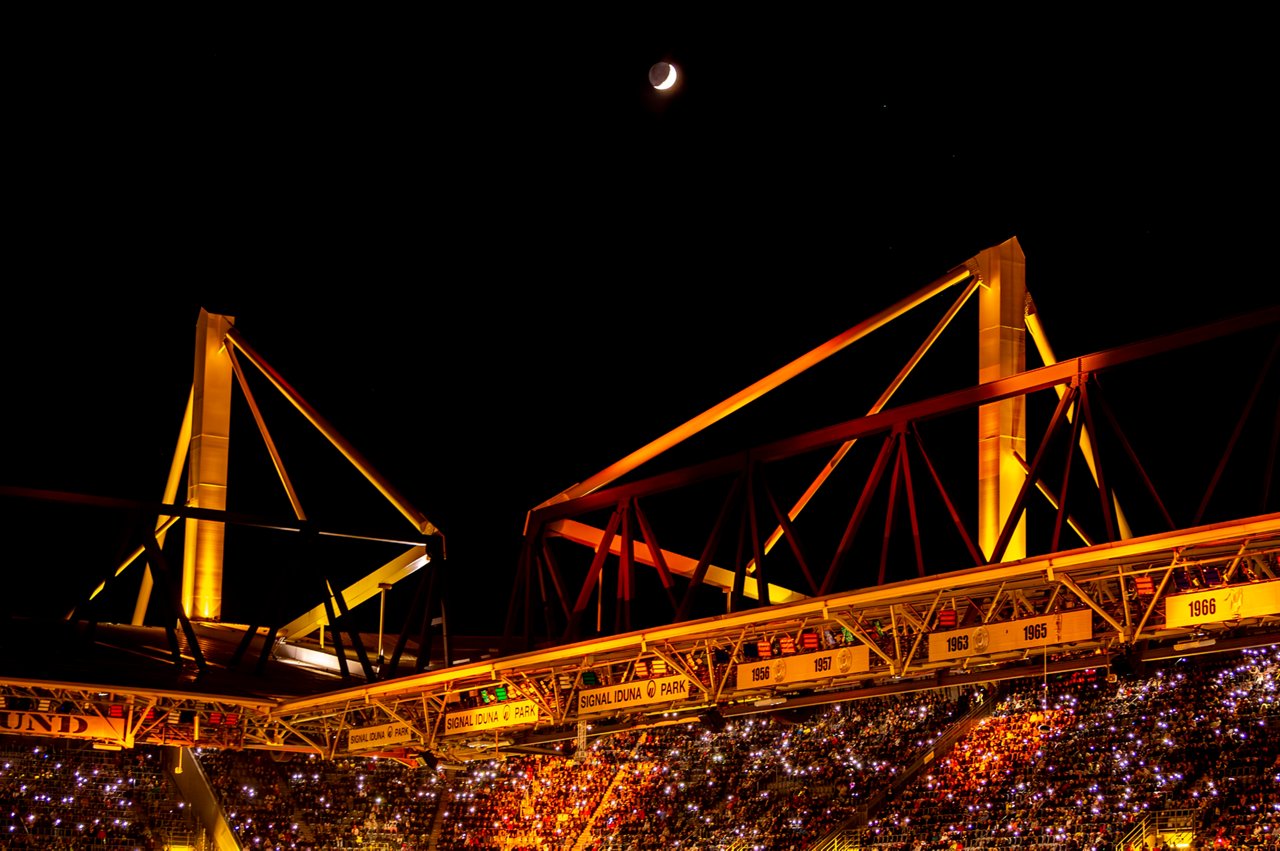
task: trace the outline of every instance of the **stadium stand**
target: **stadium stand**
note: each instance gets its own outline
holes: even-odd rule
[[[0,848],[57,851],[68,849],[125,849],[141,851],[181,846],[192,847],[200,828],[164,768],[159,750],[153,748],[113,751],[96,750],[84,742],[5,736],[0,738]]]
[[[406,851],[413,849],[727,849],[884,849],[890,851],[1031,848],[1046,851],[1157,848],[1280,848],[1280,646],[1176,659],[1122,672],[1102,669],[1010,681],[967,690],[921,691],[805,708],[736,716],[717,724],[686,722],[623,731],[544,753],[489,753],[469,762],[415,768],[393,759],[203,749],[195,754],[241,846],[247,849]],[[5,736],[0,784],[6,822],[0,848],[139,849],[178,847],[197,831],[157,748],[99,752],[79,743]]]

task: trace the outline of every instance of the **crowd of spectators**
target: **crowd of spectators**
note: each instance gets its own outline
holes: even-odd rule
[[[344,758],[329,760],[306,754],[203,750],[198,753],[200,764],[219,798],[228,821],[243,847],[268,851],[320,851],[324,849],[364,849],[368,851],[402,851],[426,848],[445,782],[444,773],[414,770],[395,760],[370,758]]]
[[[175,839],[189,840],[200,832],[193,815],[164,769],[159,751],[147,748],[111,751],[96,750],[87,742],[0,735],[0,849],[38,849],[42,851],[64,851],[70,849],[99,849],[103,851],[152,851]]]
[[[801,715],[778,713],[742,716],[726,722],[720,731],[698,724],[660,728],[644,739],[603,811],[595,835],[609,848],[709,848],[733,841],[747,844],[743,847],[784,848],[798,845],[857,815],[877,789],[892,781],[911,758],[927,751],[941,732],[958,718],[959,702],[939,692],[921,692],[897,698],[881,697],[811,709]]]
[[[196,753],[198,762],[221,805],[226,819],[244,848],[304,848],[302,828],[294,812],[295,804],[273,754],[256,751],[237,752],[201,749]]]
[[[1273,648],[1165,665],[1147,674],[1108,678],[1099,670],[1057,682],[1024,681],[952,752],[888,802],[859,836],[863,844],[916,849],[1028,846],[1068,849],[1114,847],[1149,820],[1182,812],[1189,840],[1220,848],[1280,848],[1280,705],[1276,690],[1280,675],[1280,652]]]
[[[451,784],[436,847],[440,849],[488,848],[555,849],[570,848],[583,835],[613,788],[642,736],[634,731],[596,739],[567,755],[509,755],[502,759],[485,760],[461,771]]]
[[[454,849],[632,850],[659,849],[805,849],[837,828],[857,847],[899,851],[955,851],[979,848],[1118,849],[1135,842],[1135,829],[1163,818],[1193,848],[1280,849],[1280,646],[1162,663],[1116,675],[1104,668],[1007,682],[991,692],[954,689],[916,692],[787,710],[678,722],[567,743],[559,753],[504,753],[455,765],[413,768],[397,760],[218,750],[197,751],[199,762],[243,847],[271,851]],[[6,827],[0,848],[156,848],[162,818],[187,815],[159,764],[159,752],[145,748],[105,753],[71,743],[0,737],[5,752],[0,784]]]

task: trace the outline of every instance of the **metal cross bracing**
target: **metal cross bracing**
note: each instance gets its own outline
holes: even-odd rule
[[[381,754],[406,761],[463,760],[509,750],[572,746],[586,728],[602,731],[1115,664],[1175,653],[1205,653],[1276,641],[1280,630],[1280,520],[1271,486],[1275,469],[1277,308],[1059,362],[1015,273],[1020,252],[1007,245],[990,250],[620,462],[532,509],[501,646],[477,648],[466,662],[420,648],[413,664],[398,669],[407,623],[388,666],[372,663],[357,631],[344,629],[350,607],[374,598],[380,585],[418,574],[423,645],[435,599],[427,581],[446,565],[441,536],[229,327],[201,342],[249,392],[231,351],[240,351],[414,523],[414,535],[371,536],[318,527],[305,516],[278,451],[270,450],[297,516],[285,521],[236,514],[201,503],[202,481],[221,475],[202,460],[186,503],[176,504],[177,457],[164,502],[149,505],[5,488],[5,496],[108,505],[141,518],[150,533],[107,583],[144,554],[169,616],[154,648],[184,672],[184,688],[1,676],[3,730],[89,737],[113,747],[145,743],[298,750],[324,755]],[[178,521],[271,529],[314,541],[329,536],[395,546],[404,552],[349,586],[327,581],[320,603],[287,623],[219,624],[201,618],[193,605],[215,603],[219,579],[206,573],[203,597],[167,566],[162,538]],[[865,415],[729,455],[627,482],[641,465],[935,296],[958,287],[962,291]],[[895,393],[971,298],[999,295],[978,382],[890,406]],[[280,652],[329,625],[333,628],[332,685],[289,692],[263,685]],[[1128,420],[1135,401],[1153,399],[1168,410],[1161,431],[1143,433]],[[1009,301],[1046,365],[1022,369]],[[223,675],[239,665],[265,677],[251,690]],[[1177,505],[1172,479],[1195,476],[1192,502]],[[1169,425],[1192,418],[1219,427],[1194,436]],[[212,639],[215,625],[238,636],[232,653]],[[1153,447],[1174,458],[1173,469],[1151,465]],[[89,604],[74,611],[76,624],[97,625]],[[206,413],[203,432],[217,433],[222,412]],[[1214,352],[1246,343],[1247,358]],[[955,442],[976,463],[955,464]],[[835,492],[835,510],[819,500]]]
[[[1177,629],[1165,626],[1168,601],[1188,595],[1179,588],[1209,588],[1208,578],[1228,587],[1243,580],[1257,587],[1280,582],[1280,515],[1220,524],[911,581],[466,664],[296,699],[271,700],[136,688],[107,691],[82,684],[8,680],[5,685],[4,729],[28,734],[77,735],[82,719],[120,732],[116,742],[126,747],[141,744],[298,750],[330,757],[374,753],[410,762],[427,757],[455,761],[573,741],[580,721],[600,731],[699,719],[714,709],[728,715],[907,691],[1086,668],[1104,668],[1144,656],[1214,652],[1280,641],[1280,615],[1214,620]],[[1029,623],[1070,612],[1086,612],[1094,628],[1080,640],[951,658],[931,658],[926,645],[929,634]],[[771,648],[765,658],[803,669],[805,661],[853,647],[870,648],[867,670],[842,672],[837,667],[784,682],[739,682],[740,668],[759,659],[761,641]],[[614,711],[579,712],[584,691],[683,677],[696,684],[682,697]],[[522,700],[537,705],[537,720],[490,731],[449,733],[447,719],[489,704],[498,712]],[[350,732],[392,724],[404,724],[413,734],[394,748],[349,749]]]
[[[274,706],[274,701],[176,691],[153,690],[131,686],[107,687],[78,683],[8,678],[4,681],[3,732],[31,736],[46,736],[90,740],[101,746],[130,747],[141,744],[189,747],[242,748],[249,744],[272,741],[272,732],[261,726]]]
[[[332,744],[352,727],[404,721],[420,734],[407,748],[454,760],[574,738],[577,724],[585,720],[603,729],[670,723],[674,718],[697,719],[713,709],[730,714],[960,684],[1084,668],[1106,668],[1120,660],[1220,651],[1280,641],[1280,615],[1232,618],[1173,628],[1166,625],[1166,605],[1214,578],[1222,587],[1245,581],[1257,587],[1280,584],[1280,514],[1181,531],[926,578],[575,643],[282,703],[275,712],[297,730],[311,729],[311,739]],[[927,648],[929,636],[1035,623],[1075,612],[1090,622],[1088,634],[1068,642],[1036,641],[1026,646],[971,655],[932,657]],[[614,710],[581,711],[582,694],[611,687],[685,677],[691,684],[687,696]],[[487,705],[498,710],[520,700],[537,704],[537,722],[489,731],[450,733],[447,718]],[[870,649],[866,670],[812,669],[805,664],[856,647]],[[760,659],[796,672],[781,681],[741,682],[742,666],[757,667]],[[1194,647],[1174,647],[1189,639]]]
[[[1054,355],[1028,294],[1018,315],[1046,365],[1022,370],[1014,331],[1004,326],[1000,353],[976,384],[890,407],[890,400],[972,298],[988,285],[978,257],[913,295],[798,359],[598,474],[533,508],[526,519],[525,545],[509,604],[507,647],[525,648],[828,595],[833,592],[1005,562],[1027,556],[1267,512],[1275,503],[1277,424],[1277,308],[1060,362]],[[962,290],[866,415],[640,480],[622,481],[636,469],[889,323],[953,287]],[[1230,348],[1244,340],[1254,345],[1233,355]],[[1195,504],[1176,503],[1194,490]]]

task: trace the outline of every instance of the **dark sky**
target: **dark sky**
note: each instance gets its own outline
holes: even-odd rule
[[[188,385],[198,309],[233,315],[246,338],[447,535],[461,595],[485,616],[503,612],[525,512],[989,247],[1016,236],[1027,256],[1028,284],[1061,357],[1085,353],[1275,303],[1270,261],[1275,164],[1253,51],[1194,30],[1165,41],[1083,24],[1076,33],[959,20],[924,37],[908,20],[870,31],[816,18],[666,26],[643,15],[611,21],[508,20],[500,32],[475,21],[184,22],[169,31],[117,21],[41,25],[21,34],[8,121],[8,271],[5,289],[5,484],[145,499],[159,498]],[[18,549],[28,566],[90,588],[104,568],[65,537]],[[860,415],[880,385],[861,387],[857,403],[771,426],[781,436]],[[651,64],[676,62],[682,82],[665,97],[647,86]]]

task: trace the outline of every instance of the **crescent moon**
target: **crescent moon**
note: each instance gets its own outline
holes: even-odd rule
[[[667,63],[667,76],[662,82],[654,85],[654,88],[658,90],[667,90],[671,88],[675,85],[677,78],[677,71],[675,65]]]

